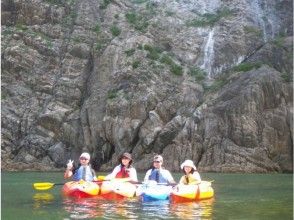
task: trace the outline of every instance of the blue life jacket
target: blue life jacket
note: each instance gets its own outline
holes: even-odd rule
[[[149,177],[149,180],[153,180],[157,182],[158,183],[168,183],[167,179],[165,178],[164,177],[160,172],[160,170],[156,169],[152,169],[151,173]]]
[[[80,167],[76,169],[74,173],[73,178],[74,181],[78,181],[82,179],[84,179],[86,181],[93,181],[94,179],[94,175],[95,175],[93,171],[90,166],[85,166],[87,167],[81,166]]]

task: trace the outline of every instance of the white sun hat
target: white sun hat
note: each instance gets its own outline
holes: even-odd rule
[[[181,165],[181,169],[182,169],[186,166],[191,167],[195,170],[196,170],[196,166],[194,164],[192,160],[185,160]]]
[[[85,159],[90,160],[90,154],[86,152],[85,152],[81,154],[80,157],[81,158],[87,158]]]

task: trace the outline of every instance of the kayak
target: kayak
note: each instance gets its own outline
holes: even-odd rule
[[[171,192],[172,190],[172,186],[156,184],[144,184],[140,186],[137,191],[137,195],[140,195],[143,202],[155,201],[162,200],[168,200]]]
[[[137,189],[136,185],[129,182],[123,182],[119,180],[114,180],[116,179],[109,181],[104,181],[101,185],[101,196],[108,199],[117,199],[130,198],[136,196],[136,189]]]
[[[202,181],[200,184],[194,185],[178,185],[171,193],[170,198],[171,202],[177,203],[178,202],[190,202],[203,200],[212,198],[214,195],[214,191],[212,187],[211,186],[211,182],[206,181]]]
[[[79,198],[89,197],[96,196],[99,194],[99,185],[94,182],[84,181],[85,180],[81,180],[79,181],[72,181],[65,183],[62,189],[63,194],[66,196],[71,196]]]

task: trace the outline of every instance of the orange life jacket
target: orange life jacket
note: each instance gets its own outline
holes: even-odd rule
[[[125,178],[129,177],[129,173],[126,169],[125,166],[121,166],[121,170],[116,174],[115,178]]]

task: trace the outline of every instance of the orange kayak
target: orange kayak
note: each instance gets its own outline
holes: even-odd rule
[[[122,182],[118,180],[114,179],[115,180],[108,181],[104,181],[101,185],[101,196],[108,199],[117,199],[130,198],[135,196],[136,194],[136,185],[133,184],[129,182]]]
[[[99,193],[99,185],[94,182],[90,182],[82,180],[78,181],[72,181],[65,183],[62,189],[63,194],[66,196],[71,196],[80,198],[97,196]]]
[[[211,182],[206,181],[202,181],[200,184],[194,185],[179,185],[174,189],[170,195],[170,200],[175,203],[180,202],[190,202],[203,200],[212,198],[214,195],[214,191],[212,187],[211,186]]]

